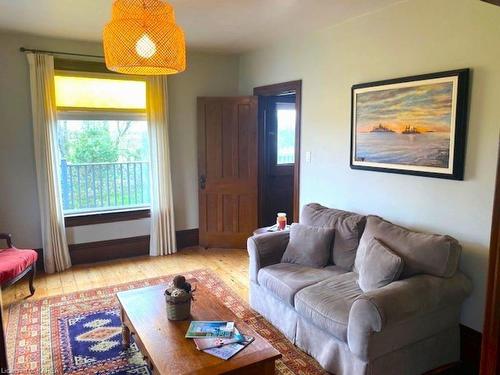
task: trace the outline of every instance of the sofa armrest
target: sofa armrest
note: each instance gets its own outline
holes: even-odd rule
[[[382,331],[386,328],[412,319],[416,319],[438,310],[449,306],[460,305],[473,289],[470,281],[464,274],[457,272],[452,278],[444,278],[428,275],[419,275],[393,282],[386,286],[363,294],[354,301],[349,314],[348,329],[348,343],[351,351],[356,352],[368,345],[367,341],[373,333]]]
[[[247,241],[247,249],[249,256],[249,270],[250,280],[257,283],[257,275],[260,269],[267,266],[278,263],[280,262],[289,241],[289,231],[283,231],[281,232],[272,232],[250,237]]]

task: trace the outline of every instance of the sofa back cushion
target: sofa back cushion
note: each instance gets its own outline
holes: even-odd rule
[[[321,268],[327,265],[329,258],[331,245],[334,235],[334,230],[331,228],[321,228],[295,223],[290,226],[290,239],[281,261],[283,263],[293,263],[316,268]]]
[[[450,277],[454,275],[457,269],[461,251],[461,247],[457,240],[449,236],[443,235],[421,233],[408,230],[408,229],[395,225],[376,216],[368,216],[366,226],[360,242],[355,261],[354,272],[359,272],[365,261],[366,251],[372,239],[376,238],[404,259],[404,267],[401,276],[404,278],[419,274],[427,274],[442,277]]]
[[[325,207],[316,203],[311,203],[304,206],[301,217],[301,223],[312,226],[319,227],[329,227],[335,230],[333,245],[331,249],[330,261],[348,271],[352,270],[358,246],[366,221],[366,217],[355,213]]]
[[[387,285],[398,279],[403,269],[404,265],[403,259],[382,243],[377,238],[372,238],[368,245],[365,255],[365,260],[360,269],[358,283],[360,288],[365,292],[377,289]]]

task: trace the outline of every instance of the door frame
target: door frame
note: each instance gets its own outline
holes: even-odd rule
[[[299,203],[300,191],[300,159],[301,115],[302,80],[292,81],[255,87],[253,91],[253,95],[259,97],[258,116],[258,207],[258,216],[259,226],[261,226],[261,216],[263,204],[263,186],[265,162],[265,121],[263,104],[261,105],[263,97],[271,96],[275,96],[290,92],[295,92],[296,100],[296,117],[295,140],[295,161],[293,171],[293,222],[298,222],[300,207]]]
[[[480,375],[494,375],[500,373],[500,272],[500,147],[497,162],[497,173],[495,187],[495,192],[492,219],[492,223],[490,243],[488,274],[485,314],[485,318],[482,337],[482,349],[480,367]]]

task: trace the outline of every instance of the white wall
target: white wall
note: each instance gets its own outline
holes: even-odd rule
[[[3,32],[0,33],[0,231],[12,232],[18,246],[41,248],[40,224],[34,163],[28,66],[24,54],[18,51],[22,47],[102,55],[101,43],[90,43]],[[188,55],[188,66],[186,72],[168,78],[170,119],[171,132],[170,136],[173,177],[174,184],[173,189],[177,230],[198,228],[196,141],[196,97],[204,95],[236,95],[238,88],[238,60],[236,56],[191,52]],[[149,234],[148,219],[137,221],[102,224],[67,229],[69,243],[88,242],[118,238]]]
[[[485,288],[493,193],[500,123],[500,8],[476,0],[413,0],[395,5],[306,36],[292,39],[243,55],[240,60],[240,94],[250,94],[254,86],[303,79],[301,181],[300,204],[317,201],[329,206],[365,213],[377,214],[397,223],[419,230],[449,234],[460,240],[464,247],[461,267],[474,282],[474,292],[464,305],[462,323],[477,330],[482,330]],[[456,181],[364,171],[353,171],[349,167],[350,119],[350,89],[353,84],[466,67],[472,68],[472,78],[465,175],[465,181]],[[312,152],[312,163],[305,163],[305,152]]]

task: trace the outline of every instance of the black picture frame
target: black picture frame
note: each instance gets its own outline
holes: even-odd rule
[[[350,153],[350,168],[352,169],[421,176],[457,180],[464,180],[464,170],[467,124],[470,68],[460,69],[391,79],[353,85],[351,89],[351,130]],[[407,164],[401,164],[400,168],[395,164],[379,162],[367,162],[362,158],[356,158],[357,110],[357,95],[361,91],[370,92],[366,89],[374,88],[374,91],[381,91],[388,86],[394,87],[398,84],[405,84],[405,87],[413,87],[407,83],[415,83],[415,86],[429,84],[434,80],[443,79],[449,78],[457,85],[453,92],[455,94],[451,99],[455,104],[450,123],[450,145],[448,151],[448,167],[441,172],[438,167],[430,167]],[[393,130],[388,130],[388,132],[396,133]],[[375,132],[374,128],[369,132]],[[454,135],[452,138],[452,127]],[[414,131],[419,132],[413,127]]]

